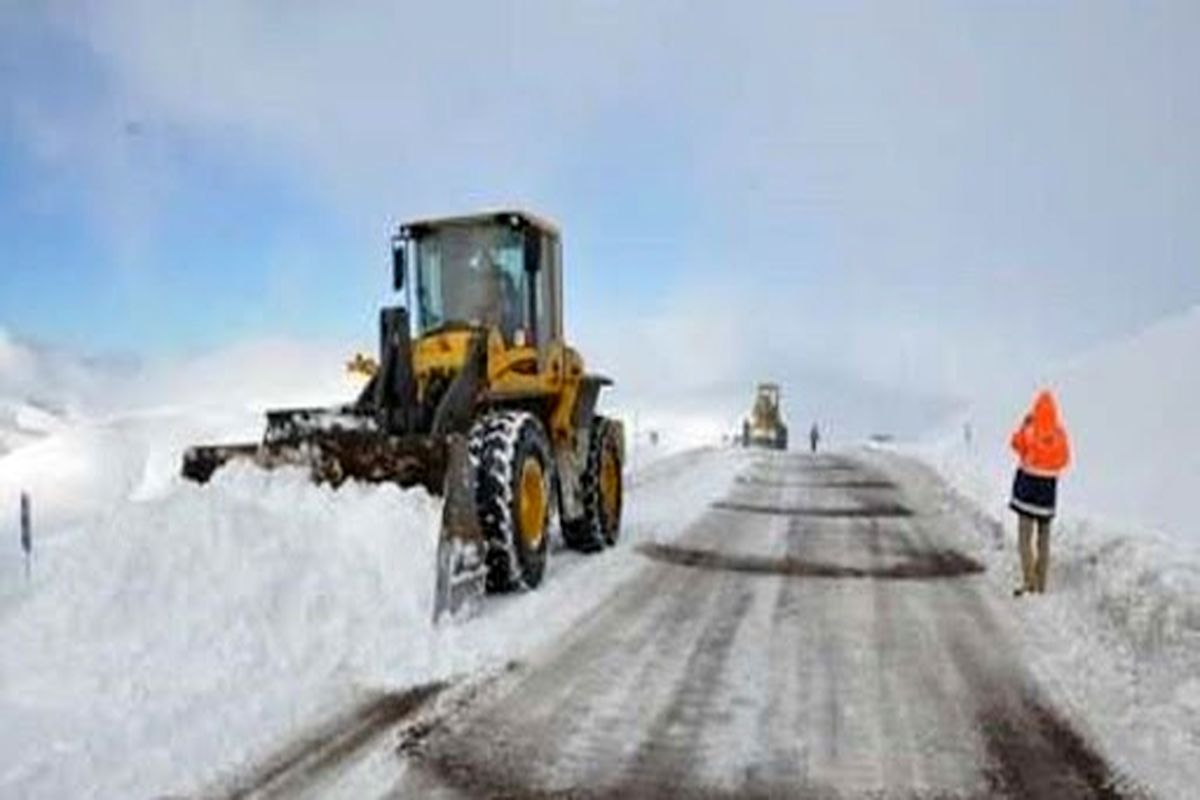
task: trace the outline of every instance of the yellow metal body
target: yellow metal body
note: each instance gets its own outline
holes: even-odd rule
[[[545,412],[543,422],[556,449],[575,447],[574,414],[584,370],[583,360],[576,351],[560,341],[550,342],[542,359],[535,346],[507,345],[498,329],[492,328],[488,335],[487,349],[486,390],[492,402],[543,400]],[[413,342],[413,367],[419,395],[422,400],[433,379],[454,375],[465,363],[473,334],[470,330],[457,330],[428,335]]]

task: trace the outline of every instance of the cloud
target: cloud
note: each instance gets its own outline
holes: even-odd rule
[[[171,4],[125,0],[88,4],[85,12],[62,12],[61,23],[98,55],[132,100],[151,115],[189,130],[257,149],[261,156],[305,167],[354,208],[377,207],[383,198],[403,197],[414,213],[428,212],[430,203],[468,202],[491,186],[514,193],[536,192],[563,152],[639,80],[640,65],[651,55],[670,7],[630,14],[603,4],[414,4],[379,2],[312,4],[301,9],[290,3],[186,2]]]
[[[798,382],[839,384],[842,401],[961,397],[1200,299],[1200,230],[1192,222],[1200,206],[1200,95],[1195,3],[1006,5],[859,3],[507,3],[281,2],[97,0],[51,6],[50,22],[103,76],[83,104],[49,104],[34,91],[31,137],[49,158],[84,164],[109,225],[154,237],[154,212],[175,189],[170,142],[203,146],[251,169],[275,169],[318,199],[358,237],[378,237],[395,218],[514,201],[544,209],[565,223],[574,332],[643,393],[673,391],[677,399],[750,383],[756,375],[795,369]]]
[[[135,280],[155,247],[159,211],[174,190],[175,168],[167,139],[152,135],[136,117],[123,88],[110,81],[103,64],[78,48],[70,35],[41,8],[9,6],[0,15],[0,67],[0,89],[6,97],[0,109],[0,129],[23,143],[34,173],[30,193],[7,200],[42,214],[55,214],[71,221],[71,226],[95,228],[110,251],[117,280]]]

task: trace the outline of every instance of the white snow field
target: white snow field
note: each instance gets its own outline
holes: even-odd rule
[[[673,533],[731,481],[739,460],[708,449],[661,457],[649,445],[638,447],[638,472],[629,477],[623,545],[601,555],[585,557],[557,550],[543,586],[535,593],[492,599],[476,619],[435,627],[430,620],[440,503],[422,490],[402,491],[392,486],[313,487],[298,470],[266,472],[246,466],[229,467],[202,488],[177,478],[181,451],[189,442],[258,437],[263,421],[256,407],[336,401],[346,387],[327,380],[322,399],[286,386],[263,387],[281,366],[279,349],[235,353],[204,363],[200,382],[178,373],[172,389],[146,393],[160,403],[154,409],[105,419],[78,417],[0,457],[0,536],[10,542],[0,566],[0,797],[144,797],[200,790],[253,763],[296,732],[369,692],[403,687],[493,667],[562,632],[622,582],[638,562],[630,546],[639,540]],[[16,546],[16,496],[24,488],[34,496],[36,525],[32,581],[25,581]],[[238,382],[234,403],[221,407],[210,394],[190,410],[169,401],[218,380]],[[274,402],[248,403],[256,382]]]
[[[70,416],[77,413],[86,393],[85,386],[97,388],[99,370],[89,370],[86,364],[61,356],[53,357],[17,340],[0,327],[0,457],[64,428]]]
[[[1200,781],[1200,527],[1196,513],[1200,474],[1200,307],[1162,322],[1129,339],[1088,353],[1054,370],[1042,380],[1057,392],[1072,441],[1073,465],[1060,484],[1060,515],[1055,524],[1048,595],[1014,602],[1014,612],[1022,618],[1034,667],[1094,726],[1107,751],[1125,762],[1121,765],[1167,797],[1193,796]],[[1007,438],[1032,399],[1036,383],[1001,396],[980,398],[948,434],[913,451],[937,470],[976,510],[991,521],[996,537],[988,570],[1001,592],[1009,591],[1019,580],[1014,516],[1006,507],[1013,466]],[[968,445],[962,425],[969,422],[973,439]]]

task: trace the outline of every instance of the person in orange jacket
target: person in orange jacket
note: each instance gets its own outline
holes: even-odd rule
[[[1049,563],[1049,543],[1051,522],[1056,512],[1057,480],[1070,461],[1070,445],[1054,396],[1046,389],[1037,395],[1032,409],[1011,437],[1011,445],[1020,460],[1013,483],[1010,507],[1018,514],[1018,532],[1023,584],[1013,593],[1018,597],[1028,592],[1044,593]],[[1035,527],[1037,532],[1036,556],[1032,540]]]

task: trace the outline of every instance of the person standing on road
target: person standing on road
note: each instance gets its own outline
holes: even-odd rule
[[[811,427],[809,434],[811,452],[815,454],[818,448],[820,438],[820,434],[817,423],[815,421]]]
[[[1020,460],[1014,478],[1010,508],[1018,514],[1018,536],[1023,582],[1013,593],[1019,597],[1027,592],[1044,593],[1049,563],[1049,543],[1051,523],[1056,511],[1057,479],[1070,462],[1070,448],[1067,434],[1061,420],[1057,404],[1052,393],[1044,389],[1037,396],[1032,409],[1011,437],[1011,445]],[[1035,527],[1037,532],[1036,555],[1033,540]]]

